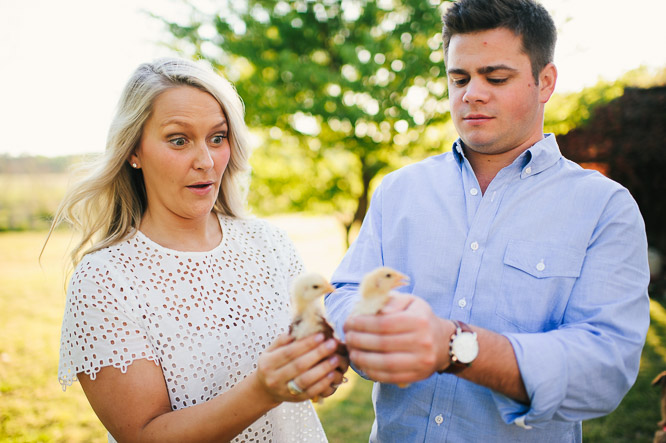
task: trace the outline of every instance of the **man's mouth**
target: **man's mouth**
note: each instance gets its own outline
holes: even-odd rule
[[[488,120],[492,118],[492,117],[486,115],[476,114],[472,114],[463,118],[463,120],[472,121]]]

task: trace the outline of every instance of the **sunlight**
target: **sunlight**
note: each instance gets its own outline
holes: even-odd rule
[[[654,328],[650,328],[647,335],[646,342],[657,353],[666,361],[666,346],[662,343],[660,338]],[[652,323],[659,323],[661,327],[666,327],[666,310],[660,303],[650,300],[650,314]]]

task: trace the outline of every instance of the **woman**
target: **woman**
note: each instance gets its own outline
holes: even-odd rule
[[[326,441],[309,398],[332,395],[349,363],[335,354],[336,342],[316,335],[293,342],[286,333],[290,320],[288,291],[291,279],[302,272],[302,264],[291,242],[282,232],[263,221],[243,217],[243,179],[247,170],[248,144],[241,100],[228,82],[209,69],[189,61],[170,58],[139,66],[126,86],[109,133],[106,152],[96,168],[66,195],[52,226],[67,220],[82,232],[82,240],[71,254],[76,268],[70,282],[62,330],[59,378],[64,388],[78,379],[91,405],[109,433],[109,440],[128,441]]]

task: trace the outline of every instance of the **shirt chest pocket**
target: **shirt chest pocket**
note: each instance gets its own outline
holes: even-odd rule
[[[510,241],[507,246],[503,261],[504,265],[499,293],[497,297],[496,314],[514,326],[520,331],[529,332],[538,332],[554,329],[560,324],[574,284],[580,275],[585,253],[577,250],[550,244],[525,241]]]

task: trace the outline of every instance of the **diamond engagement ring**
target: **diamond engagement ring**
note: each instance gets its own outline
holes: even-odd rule
[[[296,396],[297,396],[304,393],[303,389],[298,386],[295,381],[293,379],[288,382],[287,387],[288,390],[291,395]]]

